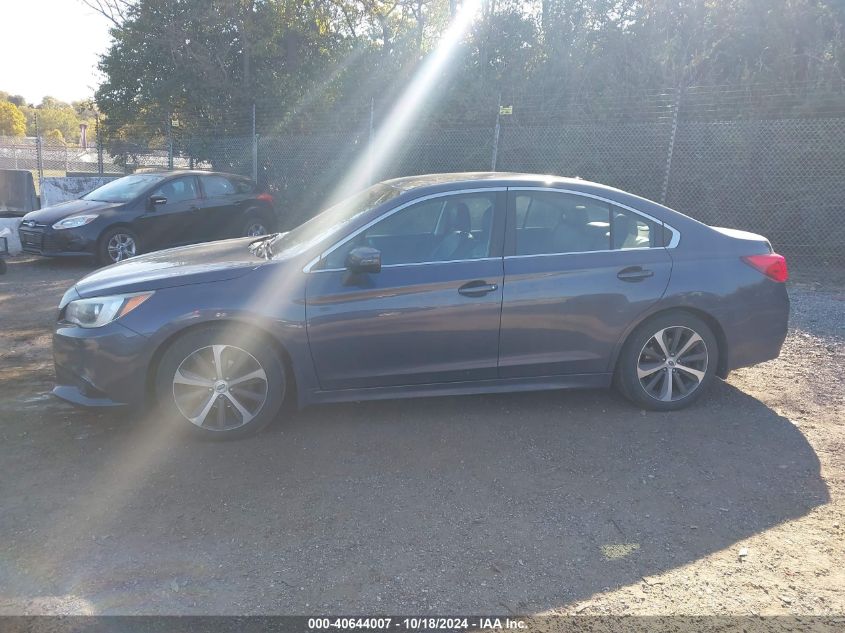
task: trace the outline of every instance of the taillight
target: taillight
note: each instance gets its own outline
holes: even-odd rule
[[[786,260],[782,255],[775,253],[770,254],[752,255],[740,257],[743,261],[776,282],[785,282],[788,278],[788,270]]]
[[[273,198],[271,194],[266,192],[258,195],[255,197],[259,200],[273,204]]]

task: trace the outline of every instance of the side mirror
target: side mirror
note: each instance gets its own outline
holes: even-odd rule
[[[347,269],[353,273],[379,273],[381,270],[381,254],[379,250],[369,247],[357,247],[349,252],[346,258],[345,264]]]
[[[151,195],[148,200],[148,207],[151,211],[157,206],[166,204],[168,199],[164,196],[158,195]]]

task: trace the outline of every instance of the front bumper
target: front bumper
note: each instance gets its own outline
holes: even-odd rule
[[[77,229],[67,229],[58,231],[46,226],[27,227],[22,225],[18,230],[23,252],[47,256],[76,256],[81,255],[94,256],[96,249],[96,241]]]
[[[53,337],[53,351],[57,384],[53,391],[56,396],[77,405],[91,407],[107,407],[127,405],[140,406],[145,404],[147,392],[147,370],[152,354],[148,339],[118,323],[112,323],[100,328],[87,329],[60,323]]]

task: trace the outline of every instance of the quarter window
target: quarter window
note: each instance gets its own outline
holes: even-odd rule
[[[366,229],[330,253],[319,268],[330,269],[344,268],[348,253],[353,249],[360,246],[374,247],[380,251],[383,265],[392,265],[478,259],[488,257],[491,249],[492,231],[496,192],[481,192],[438,197],[426,200],[411,205],[387,217]]]

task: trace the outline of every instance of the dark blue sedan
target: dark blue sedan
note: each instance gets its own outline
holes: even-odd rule
[[[349,198],[286,234],[221,241],[152,253],[101,269],[78,282],[62,299],[54,343],[57,383],[54,394],[79,405],[144,407],[155,403],[175,422],[210,437],[234,437],[258,430],[276,417],[286,397],[299,404],[436,395],[615,386],[639,407],[663,411],[677,410],[697,400],[718,375],[777,357],[788,328],[787,264],[764,237],[736,230],[710,227],[660,205],[616,189],[576,179],[499,173],[465,173],[421,176],[385,181]]]

